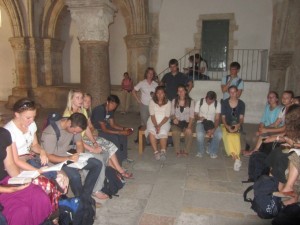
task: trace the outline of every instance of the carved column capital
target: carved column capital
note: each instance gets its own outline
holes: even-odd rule
[[[141,48],[150,47],[151,45],[151,40],[152,36],[144,34],[138,34],[136,35],[126,35],[128,36],[124,37],[125,43],[126,41],[127,48]]]
[[[74,20],[77,26],[78,30],[78,35],[79,41],[104,41],[108,42],[109,36],[109,32],[108,27],[113,21],[114,14],[116,9],[112,3],[108,0],[91,0],[87,1],[77,0],[66,0],[67,5],[70,10],[72,19]]]
[[[274,51],[270,53],[269,60],[269,69],[272,70],[285,70],[291,65],[293,57],[293,52],[286,52],[288,51],[282,52]]]

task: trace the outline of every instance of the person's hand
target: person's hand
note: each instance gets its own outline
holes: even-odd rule
[[[260,135],[267,132],[266,129],[267,128],[262,127],[258,129],[260,130],[259,131]]]
[[[41,163],[42,165],[46,165],[49,161],[46,153],[43,149],[40,153],[40,157]]]
[[[89,152],[99,154],[104,150],[99,146],[98,146],[94,148]]]
[[[276,140],[276,136],[268,136],[270,137],[266,137],[263,141],[263,143],[270,143],[275,141]]]
[[[77,153],[74,154],[69,156],[68,159],[69,160],[75,162],[77,162],[79,158],[79,154]]]
[[[211,129],[207,131],[206,134],[210,139],[213,135],[214,131],[214,130],[215,129]]]
[[[188,133],[192,133],[192,129],[188,127],[184,130]]]
[[[176,117],[174,120],[173,118],[173,122],[176,126],[179,122],[179,121]]]
[[[159,134],[160,130],[161,127],[158,125],[154,128],[156,128],[156,133]]]

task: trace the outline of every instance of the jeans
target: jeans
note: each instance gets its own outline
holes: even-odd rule
[[[202,154],[204,153],[205,147],[205,137],[206,133],[204,129],[204,127],[202,123],[197,123],[196,128],[197,138],[198,148],[198,152]],[[219,144],[222,138],[222,133],[220,127],[218,127],[215,131],[212,139],[210,144],[208,150],[210,154],[217,154],[219,146]]]
[[[92,158],[88,159],[88,163],[83,169],[89,171],[85,179],[84,185],[82,185],[81,177],[78,169],[65,166],[61,169],[65,172],[69,179],[71,189],[75,197],[77,197],[81,195],[89,196],[92,194],[93,190],[102,168],[102,162],[94,158]]]

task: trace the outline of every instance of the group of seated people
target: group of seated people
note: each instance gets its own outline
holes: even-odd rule
[[[98,106],[91,111],[91,96],[78,90],[70,90],[66,108],[61,119],[55,122],[59,131],[57,135],[54,125],[49,124],[42,132],[40,145],[37,136],[37,126],[35,120],[37,105],[31,99],[25,98],[19,100],[13,105],[14,118],[4,126],[0,128],[0,168],[0,203],[3,207],[2,213],[9,225],[39,225],[52,213],[58,209],[58,201],[61,196],[67,193],[69,184],[75,197],[84,196],[93,196],[100,199],[106,199],[110,197],[101,191],[105,177],[105,167],[110,166],[125,178],[132,178],[133,174],[125,170],[122,166],[122,162],[127,159],[127,136],[131,134],[134,130],[116,124],[113,117],[115,110],[119,103],[118,97],[113,95],[109,96],[104,104]],[[77,162],[83,152],[90,152],[92,157],[88,158],[82,170],[85,179],[83,184],[79,168],[68,167],[66,163],[60,171],[56,172],[43,172],[49,166],[68,161]],[[37,171],[40,175],[29,184],[17,186],[8,184],[9,178],[17,176],[22,171]],[[68,153],[70,149],[76,149],[72,154]]]

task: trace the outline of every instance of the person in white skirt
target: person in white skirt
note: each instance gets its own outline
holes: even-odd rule
[[[156,160],[166,160],[166,152],[168,133],[170,129],[170,124],[171,102],[167,98],[165,90],[163,86],[158,86],[155,90],[154,96],[153,97],[149,104],[149,108],[150,116],[147,122],[147,128],[145,133],[146,137],[149,135],[149,139],[154,152],[154,156]],[[159,138],[161,151],[158,150],[157,142]]]

